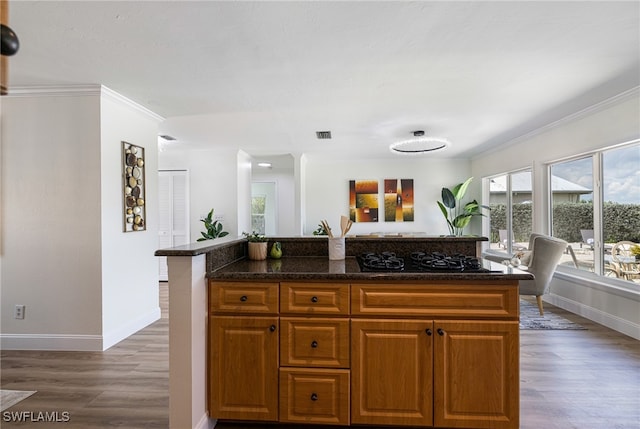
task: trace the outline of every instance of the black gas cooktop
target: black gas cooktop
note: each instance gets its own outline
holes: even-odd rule
[[[405,256],[397,255],[392,252],[370,253],[364,253],[358,256],[357,260],[360,266],[362,272],[403,272],[407,273],[434,272],[440,272],[451,273],[455,272],[474,273],[483,273],[496,272],[484,267],[481,259],[475,257],[458,254],[449,255],[438,252],[429,252],[415,251]]]

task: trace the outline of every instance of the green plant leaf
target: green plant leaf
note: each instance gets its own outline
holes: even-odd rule
[[[473,179],[473,177],[470,177],[464,182],[455,186],[452,191],[456,200],[461,200],[464,196],[466,192],[468,187]]]
[[[438,201],[437,202],[438,206],[439,206],[442,213],[446,220],[447,219],[448,221],[448,211],[447,209],[442,202]]]
[[[457,228],[462,229],[466,227],[470,222],[471,221],[472,215],[466,214],[462,214],[458,216],[453,220],[453,225]]]
[[[456,199],[452,191],[447,188],[443,187],[441,192],[442,196],[442,203],[446,207],[450,209],[451,209],[455,208],[456,204]]]

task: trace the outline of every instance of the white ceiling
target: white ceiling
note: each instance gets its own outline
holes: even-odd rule
[[[640,85],[640,1],[531,1],[448,1],[418,2],[318,1],[254,2],[184,1],[11,1],[9,23],[21,40],[21,49],[10,61],[10,86],[102,84],[167,118],[159,132],[178,138],[167,150],[231,145],[255,155],[302,153],[384,158],[394,156],[387,148],[393,140],[408,138],[415,129],[453,142],[445,151],[427,156],[468,157],[519,136],[603,100]],[[316,140],[315,131],[331,130],[333,140]]]

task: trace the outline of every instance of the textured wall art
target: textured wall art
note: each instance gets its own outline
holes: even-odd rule
[[[141,231],[146,229],[145,191],[144,187],[145,181],[144,154],[144,148],[122,141],[123,193],[124,198],[123,203],[124,210],[123,215],[123,232]]]
[[[354,222],[378,222],[378,182],[375,180],[349,180],[349,196],[350,200],[349,207],[350,219]]]
[[[384,179],[384,218],[385,222],[395,222],[414,221],[414,194],[413,179]]]

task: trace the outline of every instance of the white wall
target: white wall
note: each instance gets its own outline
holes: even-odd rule
[[[389,233],[410,232],[432,235],[449,234],[446,222],[436,203],[441,197],[441,188],[453,186],[467,179],[470,173],[470,164],[469,160],[435,159],[423,156],[413,158],[404,156],[394,160],[319,160],[308,155],[305,159],[304,174],[304,234],[309,235],[316,229],[320,219],[326,219],[332,228],[339,231],[340,215],[349,216],[349,180],[377,180],[379,184],[379,221],[370,223],[354,223],[349,234],[365,234],[379,232]],[[384,222],[383,183],[384,179],[414,179],[415,218],[414,222]],[[480,184],[478,180],[469,190],[463,201],[480,199]],[[480,222],[474,222],[466,233],[473,233],[480,228]]]
[[[472,160],[472,174],[478,178],[532,166],[534,178],[534,231],[548,233],[546,189],[546,169],[547,163],[571,156],[596,150],[640,138],[640,111],[639,92],[637,88],[626,93],[551,125],[503,146],[499,151],[487,152]],[[605,284],[606,279],[600,278],[592,279],[577,277],[568,272],[555,276],[551,286],[551,293],[544,298],[554,304],[640,339],[640,315],[639,309],[640,294],[636,292],[621,292],[616,288]]]
[[[100,127],[99,91],[72,96],[31,96],[2,98],[2,147],[3,155],[2,178],[2,266],[1,292],[2,348],[55,348],[58,344],[64,349],[67,345],[92,350],[101,349],[101,270]],[[25,320],[13,319],[13,306],[20,303],[26,306]]]
[[[201,151],[181,151],[177,149],[169,149],[158,154],[158,169],[163,170],[179,169],[189,171],[190,206],[189,210],[191,218],[190,223],[191,237],[190,242],[195,242],[204,230],[204,225],[200,221],[213,207],[215,216],[222,216],[221,221],[225,231],[229,232],[229,236],[238,236],[238,197],[237,193],[238,167],[238,149],[221,149]],[[249,182],[249,192],[250,196],[250,178]]]
[[[157,203],[151,201],[147,216],[150,221],[149,230],[130,237],[124,237],[121,214],[122,195],[120,139],[131,138],[152,146],[147,154],[150,168],[155,169],[155,144],[157,132],[148,120],[113,101],[101,103],[103,87],[61,88],[39,92],[20,92],[2,99],[2,217],[1,330],[2,349],[23,349],[101,350],[143,327],[159,310],[157,292],[157,262],[153,254],[157,244],[157,226],[152,219],[157,213]],[[13,308],[18,303],[26,306],[25,320],[13,319]],[[148,193],[158,192],[153,173],[148,185]]]
[[[100,107],[101,127],[101,214],[102,240],[102,326],[104,342],[103,347],[107,348],[152,322],[160,318],[158,283],[158,258],[153,255],[158,246],[158,226],[159,206],[158,202],[157,129],[159,118],[131,104],[117,94],[103,88]],[[142,231],[123,233],[122,170],[122,140],[145,148],[144,176],[146,217],[146,229]]]

